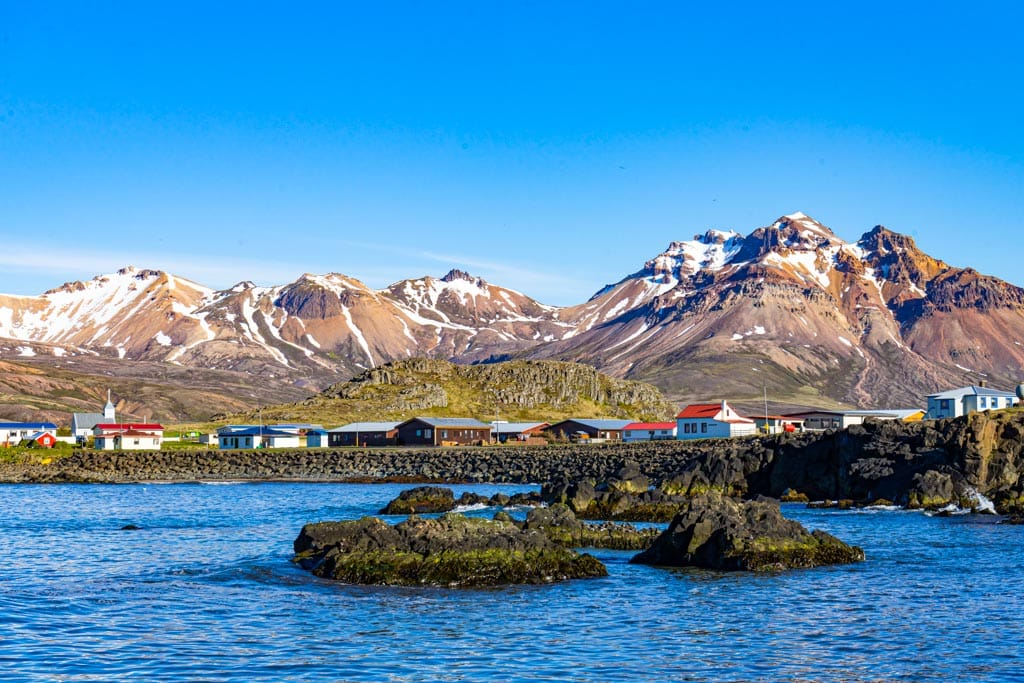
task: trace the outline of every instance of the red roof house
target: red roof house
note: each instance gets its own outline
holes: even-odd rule
[[[709,438],[724,438],[754,434],[756,427],[754,420],[741,416],[724,400],[719,403],[707,404],[692,404],[685,407],[677,416],[677,438],[682,440]]]

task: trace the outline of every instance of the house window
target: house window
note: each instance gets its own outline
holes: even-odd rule
[[[701,431],[702,433],[706,433],[707,431],[707,427],[708,427],[707,423],[701,423]]]
[[[429,439],[433,437],[433,433],[432,429],[424,429],[423,431],[423,435],[424,437]]]
[[[445,439],[449,438],[449,435],[448,430],[442,430],[441,433],[441,439]]]
[[[415,431],[415,435],[418,437],[424,436],[423,435],[423,431],[422,429],[418,429]]]

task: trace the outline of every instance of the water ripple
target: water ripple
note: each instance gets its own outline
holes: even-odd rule
[[[854,566],[761,575],[659,569],[628,564],[630,552],[596,551],[611,573],[607,578],[562,584],[459,591],[348,586],[314,578],[289,563],[292,540],[304,522],[371,515],[403,487],[395,485],[267,484],[224,486],[12,486],[0,488],[0,537],[7,552],[0,582],[0,676],[11,680],[438,681],[496,680],[521,681],[665,680],[720,681],[995,681],[1019,678],[1024,667],[1019,627],[1024,527],[998,526],[973,517],[935,518],[900,511],[836,512],[786,505],[785,514],[865,547],[869,560]],[[455,490],[491,494],[496,486],[469,486]],[[129,522],[143,529],[120,531]],[[528,487],[502,487],[510,494]]]

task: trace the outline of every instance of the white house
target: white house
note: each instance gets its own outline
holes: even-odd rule
[[[683,409],[677,416],[677,439],[684,440],[711,438],[724,438],[750,435],[756,433],[756,426],[754,420],[741,416],[724,400],[716,404],[692,404]]]
[[[155,423],[103,423],[95,425],[93,429],[94,440],[93,445],[96,450],[159,450],[162,443],[164,429],[162,425]]]
[[[34,436],[41,432],[48,433],[53,436],[56,436],[57,428],[55,424],[47,422],[23,423],[0,423],[0,446],[13,446],[18,445],[21,441]]]
[[[647,441],[664,440],[675,440],[677,433],[677,422],[658,422],[652,423],[634,422],[626,425],[623,429],[623,442]]]
[[[988,388],[983,381],[980,385],[973,385],[934,394],[927,396],[927,412],[924,419],[935,419],[955,417],[978,411],[1004,409],[1017,404],[1019,400],[1016,394]]]
[[[218,431],[218,441],[220,450],[237,449],[280,448],[300,448],[300,436],[296,433],[283,431],[269,427],[250,426],[244,427],[234,425],[232,430]]]

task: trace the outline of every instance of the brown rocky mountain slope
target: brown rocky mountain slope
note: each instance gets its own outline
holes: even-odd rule
[[[404,280],[377,291],[344,274],[304,275],[290,284],[264,288],[247,282],[219,292],[163,272],[130,268],[86,282],[72,282],[38,297],[0,296],[0,357],[53,365],[65,359],[97,358],[229,372],[256,377],[260,385],[309,394],[366,370],[398,359],[428,357],[468,364],[514,358],[567,360],[589,364],[613,376],[652,382],[677,402],[728,397],[739,402],[758,400],[766,388],[771,399],[795,405],[919,406],[923,394],[985,378],[994,386],[1012,387],[1021,377],[1024,360],[1024,289],[968,269],[954,268],[919,251],[912,239],[878,226],[850,244],[810,217],[797,212],[747,234],[711,230],[688,241],[677,241],[637,272],[602,290],[584,304],[558,309],[454,269],[446,277]]]

